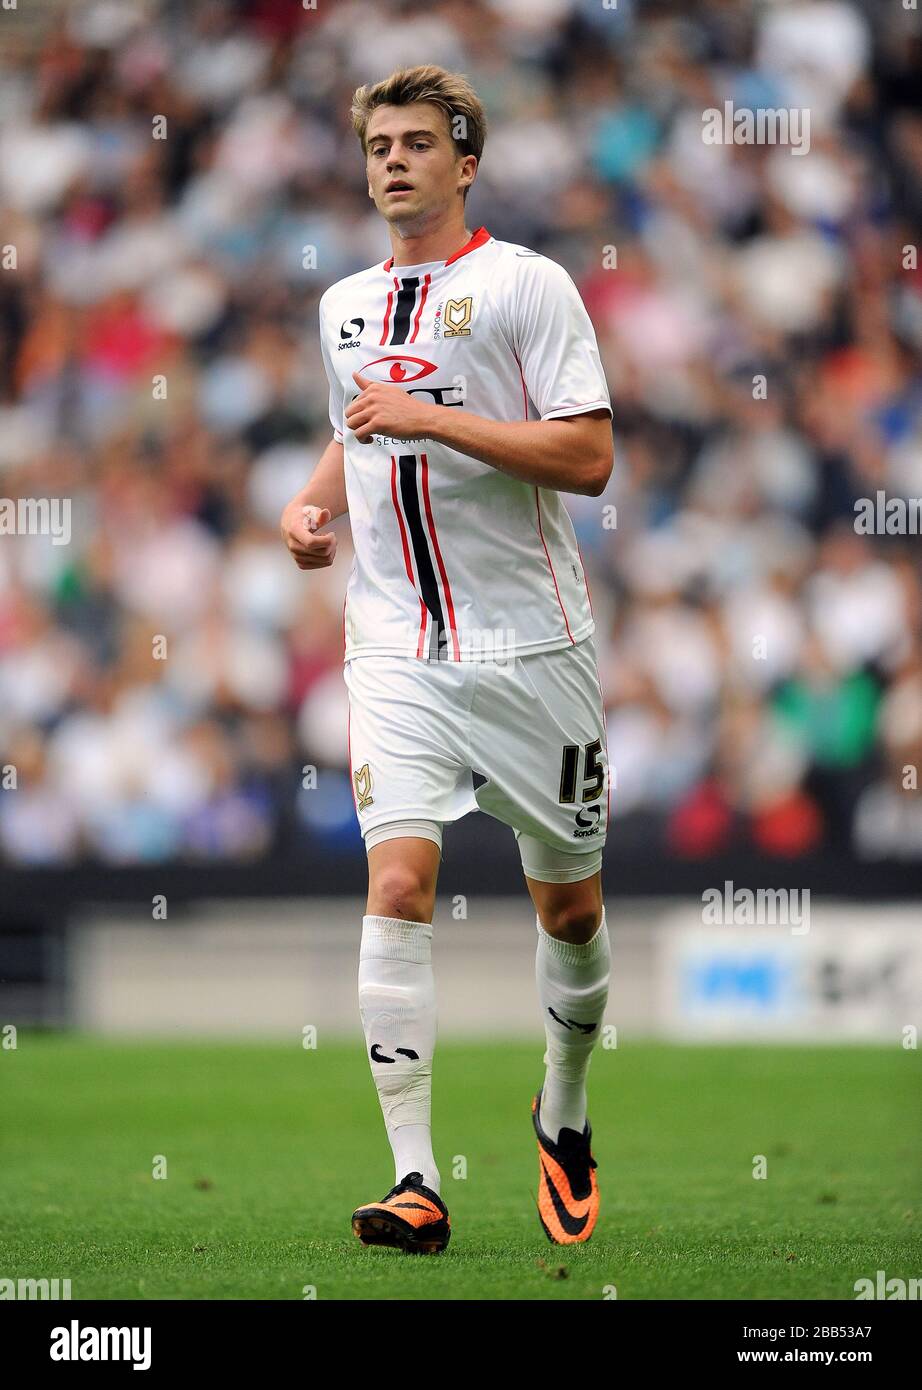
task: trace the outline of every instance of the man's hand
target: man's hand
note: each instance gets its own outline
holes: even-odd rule
[[[281,519],[281,530],[283,538],[298,567],[303,570],[322,568],[332,564],[336,553],[336,537],[334,532],[318,533],[318,528],[331,520],[331,510],[310,505],[300,506],[294,501],[286,506]]]
[[[398,386],[374,381],[355,371],[353,378],[360,389],[360,394],[344,411],[344,421],[355,434],[359,443],[370,443],[374,434],[400,438],[415,439],[426,437],[430,432],[435,406],[420,401]]]

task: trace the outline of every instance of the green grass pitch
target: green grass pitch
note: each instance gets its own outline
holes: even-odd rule
[[[589,1094],[602,1201],[599,1223],[589,1243],[568,1247],[551,1246],[538,1224],[535,1205],[537,1154],[529,1103],[543,1076],[541,1043],[456,1043],[440,1037],[434,1065],[433,1115],[436,1156],[454,1229],[447,1252],[431,1258],[360,1246],[350,1232],[353,1207],[383,1194],[393,1183],[391,1156],[362,1043],[323,1042],[314,1051],[275,1043],[127,1042],[20,1032],[17,1050],[0,1051],[0,1278],[71,1278],[73,1299],[302,1299],[311,1287],[317,1299],[605,1299],[723,1299],[852,1299],[858,1277],[922,1277],[922,1119],[919,1054],[899,1047],[690,1047],[628,1042],[593,1055]],[[152,1177],[156,1155],[166,1156],[168,1177]],[[759,1153],[768,1160],[765,1180],[751,1176]]]

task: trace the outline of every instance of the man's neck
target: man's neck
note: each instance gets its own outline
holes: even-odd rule
[[[414,236],[401,236],[391,227],[391,241],[394,270],[404,266],[447,260],[464,246],[474,234],[466,228],[462,219],[460,227],[456,224]]]

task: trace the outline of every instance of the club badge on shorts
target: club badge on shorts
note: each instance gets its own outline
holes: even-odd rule
[[[362,811],[374,802],[371,795],[372,779],[369,764],[365,763],[362,767],[355,771],[353,775],[357,799],[357,811]]]

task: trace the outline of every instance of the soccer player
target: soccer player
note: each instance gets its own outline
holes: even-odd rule
[[[362,1242],[427,1254],[445,1249],[451,1230],[432,1147],[430,1111],[436,1008],[430,946],[443,826],[478,807],[513,829],[537,919],[536,979],[546,1036],[545,1079],[530,1105],[539,1154],[539,1216],[549,1240],[563,1244],[590,1238],[599,1206],[585,1083],[608,995],[610,946],[600,885],[609,808],[607,747],[590,597],[575,535],[560,493],[602,494],[613,464],[612,411],[592,324],[570,275],[543,254],[465,226],[465,201],[484,149],[484,108],[466,79],[431,65],[399,71],[354,93],[351,119],[364,151],[369,195],[389,227],[391,256],[330,286],[319,301],[320,333],[333,435],[311,478],[282,514],[282,535],[300,569],[331,565],[337,542],[323,526],[348,511],[356,553],[343,609],[345,677],[349,695],[350,775],[370,873],[358,971],[359,1012],[395,1166],[395,1187],[353,1213],[353,1230]]]

